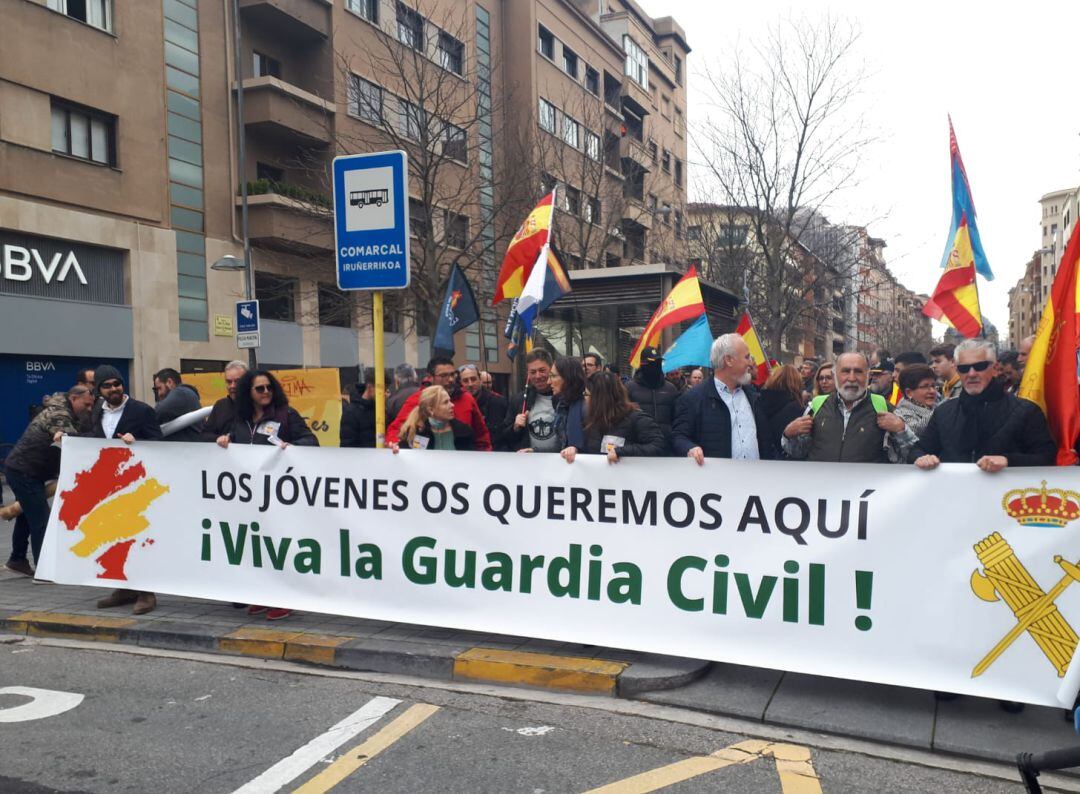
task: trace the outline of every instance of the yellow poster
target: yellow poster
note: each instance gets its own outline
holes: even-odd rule
[[[321,446],[339,447],[342,408],[340,382],[338,370],[333,368],[273,370],[275,377],[279,380],[291,406],[301,415],[317,437]],[[223,373],[197,373],[183,375],[183,381],[198,390],[202,407],[211,406],[227,394]]]

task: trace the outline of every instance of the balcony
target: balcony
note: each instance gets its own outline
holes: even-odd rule
[[[246,129],[282,142],[309,147],[321,147],[329,145],[332,139],[331,125],[335,111],[334,104],[298,87],[274,77],[264,76],[244,79],[244,116]]]
[[[239,7],[244,17],[272,29],[305,40],[319,40],[328,38],[331,28],[330,14],[331,6],[326,0],[239,0]]]
[[[634,163],[637,168],[647,173],[651,171],[654,166],[651,155],[644,143],[629,136],[622,139],[622,157]]]
[[[334,238],[330,211],[312,202],[274,193],[249,195],[249,237],[253,246],[289,253],[309,256],[329,254],[333,250]],[[235,203],[239,211],[241,201],[238,197]]]

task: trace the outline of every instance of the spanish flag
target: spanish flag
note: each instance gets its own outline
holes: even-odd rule
[[[695,319],[705,313],[705,309],[696,269],[692,266],[686,274],[672,289],[661,303],[646,326],[630,356],[630,366],[635,369],[640,367],[641,352],[645,347],[658,346],[662,331],[666,328],[686,320]]]
[[[748,311],[745,311],[740,319],[736,331],[743,339],[747,346],[756,366],[756,370],[753,383],[758,386],[763,385],[769,376],[771,369],[769,361],[766,356]]]
[[[1078,357],[1080,353],[1080,323],[1077,316],[1078,299],[1078,260],[1080,256],[1080,224],[1076,224],[1065,250],[1026,365],[1018,396],[1039,404],[1046,415],[1051,432],[1058,444],[1057,465],[1074,465],[1077,461],[1075,446],[1080,434],[1080,395],[1078,391]]]
[[[524,221],[509,244],[497,280],[492,305],[497,305],[501,300],[520,296],[533,266],[538,260],[542,250],[549,241],[553,217],[554,203],[554,190],[541,200]]]
[[[976,268],[967,221],[966,213],[962,218],[956,232],[946,266],[932,296],[923,307],[924,314],[951,326],[964,337],[971,338],[979,336],[982,331],[982,319],[976,283]]]

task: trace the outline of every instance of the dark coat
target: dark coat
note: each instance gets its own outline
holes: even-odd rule
[[[376,444],[376,408],[374,400],[369,400],[355,395],[344,409],[342,415],[340,429],[340,446],[344,448],[374,448]]]
[[[1009,466],[1047,466],[1055,464],[1057,447],[1051,435],[1044,415],[1035,403],[1006,393],[999,381],[995,380],[979,395],[972,396],[962,391],[959,398],[944,401],[936,407],[925,430],[909,454],[909,460],[913,461],[923,454],[936,455],[943,463],[976,463],[983,455],[1000,455],[1006,457]]]
[[[482,389],[476,400],[492,439],[493,450],[501,451],[505,449],[501,444],[502,430],[506,421],[508,410],[508,402],[506,397],[496,394],[486,389]]]
[[[730,458],[732,449],[731,416],[712,379],[707,380],[683,394],[677,403],[675,417],[671,432],[672,446],[674,454],[685,457],[692,448],[700,446],[706,457]],[[773,459],[777,457],[778,439],[773,437],[770,424],[763,412],[756,392],[746,390],[754,415],[760,459]]]
[[[399,416],[404,405],[414,394],[420,390],[420,385],[416,383],[402,386],[393,393],[387,402],[386,409],[386,420],[388,425],[394,422]],[[406,418],[402,416],[402,422]]]
[[[514,423],[517,416],[524,411],[531,411],[536,399],[537,391],[530,386],[523,391],[517,392],[510,397],[507,407],[505,419],[501,429],[499,439],[502,449],[509,451],[515,451],[527,448],[531,445],[528,428],[514,429]]]
[[[304,421],[302,416],[292,407],[287,406],[272,410],[262,421],[279,421],[278,438],[283,441],[298,446],[319,446],[318,439]],[[267,445],[271,444],[267,434],[255,432],[256,427],[250,422],[237,415],[229,435],[231,443]]]
[[[803,405],[786,391],[775,389],[761,389],[758,394],[758,401],[765,416],[769,422],[772,436],[778,447],[784,430],[788,424],[801,416],[804,411]]]
[[[451,426],[454,437],[455,449],[461,451],[476,451],[473,431],[469,425],[455,418],[451,420]],[[434,444],[433,435],[429,427],[425,425],[423,429],[418,431],[416,435],[419,437],[424,437],[428,439],[428,444],[427,449],[434,449]]]
[[[180,384],[155,405],[154,409],[159,423],[163,425],[188,413],[198,410],[201,406],[199,395],[195,388],[186,384]],[[200,436],[200,428],[198,423],[163,438],[170,441],[198,441]]]
[[[111,438],[118,438],[129,432],[136,440],[159,440],[163,438],[158,419],[153,408],[147,404],[129,397],[117,426]],[[96,438],[105,438],[102,421],[104,404],[100,402],[94,406],[89,435]]]
[[[652,388],[636,377],[627,384],[627,388],[630,400],[638,404],[641,410],[655,420],[666,434],[671,432],[676,412],[676,405],[681,395],[675,385],[665,380],[656,388]]]
[[[591,428],[587,430],[587,447],[580,452],[607,454],[600,447],[603,437],[609,435],[624,438],[624,445],[616,450],[619,457],[641,457],[664,456],[669,452],[668,439],[655,421],[641,410],[635,410],[605,433]]]
[[[58,477],[60,459],[59,448],[54,446],[53,439],[57,431],[72,435],[78,434],[78,421],[72,413],[67,397],[61,393],[48,397],[45,404],[32,420],[4,461],[6,467],[38,480],[44,481]]]
[[[214,442],[219,437],[230,433],[236,420],[236,412],[235,401],[227,396],[216,402],[207,418],[198,439],[204,442]]]

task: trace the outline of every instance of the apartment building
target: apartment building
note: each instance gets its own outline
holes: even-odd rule
[[[1044,255],[1039,251],[1035,251],[1024,267],[1024,273],[1017,282],[1009,291],[1009,344],[1015,348],[1023,338],[1035,334],[1041,315],[1039,304],[1042,293],[1042,260]]]

